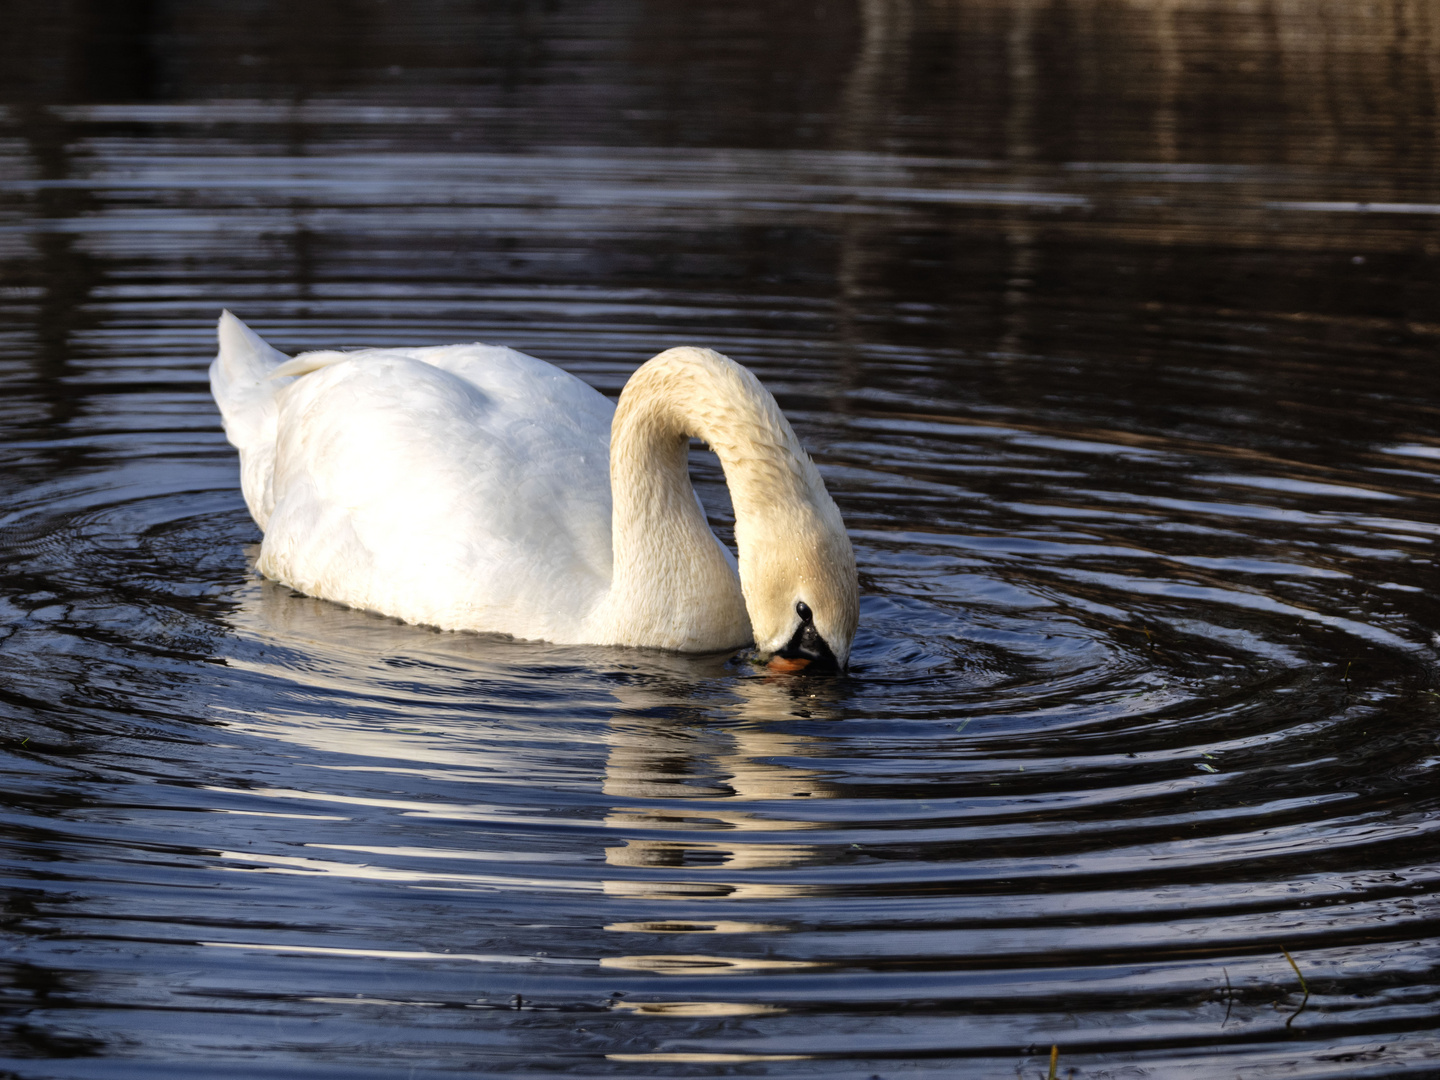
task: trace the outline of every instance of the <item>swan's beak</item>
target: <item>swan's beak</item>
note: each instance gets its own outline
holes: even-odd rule
[[[806,621],[801,623],[788,643],[774,654],[775,658],[785,661],[790,665],[784,670],[799,670],[803,668],[807,673],[840,672],[840,666],[830,646],[825,642],[812,622]]]
[[[766,666],[769,671],[777,673],[791,674],[801,672],[808,668],[810,661],[806,659],[788,659],[777,654],[771,657]]]

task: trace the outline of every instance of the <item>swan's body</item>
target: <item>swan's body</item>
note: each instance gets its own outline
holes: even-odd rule
[[[748,371],[709,349],[671,349],[639,368],[615,405],[576,377],[511,349],[483,345],[309,353],[289,361],[227,312],[220,318],[220,352],[210,370],[229,440],[240,450],[243,495],[263,535],[259,571],[310,595],[441,628],[497,632],[560,643],[622,644],[710,652],[754,643],[762,653],[784,653],[810,624],[843,667],[859,614],[853,555],[841,519],[816,470],[771,397]],[[735,508],[739,564],[710,530],[690,484],[686,459],[690,435],[705,439],[722,459]]]

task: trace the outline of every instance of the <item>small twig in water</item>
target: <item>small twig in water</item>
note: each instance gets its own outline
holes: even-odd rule
[[[1222,1029],[1227,1024],[1230,1017],[1233,1006],[1233,992],[1230,979],[1227,968],[1222,967],[1222,971],[1225,975],[1227,1008],[1225,1017],[1222,1023]]]
[[[1057,1080],[1058,1062],[1058,1045],[1052,1045],[1050,1056],[1049,1074],[1047,1080]]]
[[[1282,945],[1282,953],[1296,974],[1303,992],[1302,1002],[1299,1007],[1287,1020],[1285,1026],[1289,1028],[1295,1018],[1303,1012],[1310,996],[1307,983],[1296,962],[1286,948]]]

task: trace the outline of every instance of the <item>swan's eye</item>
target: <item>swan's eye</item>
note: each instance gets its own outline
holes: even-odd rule
[[[795,609],[802,621],[808,623],[812,621],[812,612],[809,606],[803,601],[798,601]]]

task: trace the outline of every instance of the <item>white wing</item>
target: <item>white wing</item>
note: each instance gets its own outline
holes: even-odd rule
[[[306,593],[442,628],[494,631],[561,642],[581,640],[581,623],[609,586],[612,560],[608,455],[612,403],[582,381],[550,365],[507,348],[478,345],[306,354],[280,367],[273,352],[247,365],[226,359],[224,325],[218,362],[230,407],[222,400],[228,434],[242,452],[247,501],[265,530],[260,571]],[[266,433],[273,431],[270,477],[258,477]]]

